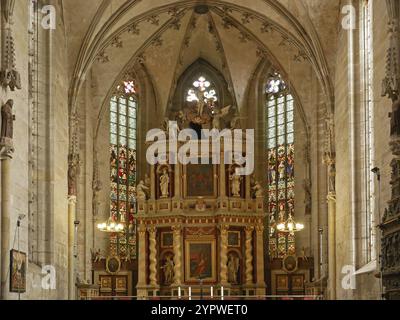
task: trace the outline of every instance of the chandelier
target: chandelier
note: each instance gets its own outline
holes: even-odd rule
[[[296,232],[302,231],[304,229],[304,225],[300,223],[296,223],[293,218],[291,214],[289,214],[289,218],[284,222],[282,222],[277,225],[277,229],[279,232],[293,234]]]
[[[113,233],[121,233],[124,231],[125,227],[125,225],[124,224],[119,222],[115,222],[113,218],[111,217],[105,222],[101,223],[97,225],[97,229],[102,232]]]

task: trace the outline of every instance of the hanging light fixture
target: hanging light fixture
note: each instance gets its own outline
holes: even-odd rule
[[[102,232],[113,233],[120,233],[124,232],[125,228],[125,226],[123,223],[114,221],[113,217],[110,216],[108,220],[105,222],[101,223],[97,225],[97,229]]]
[[[296,232],[302,231],[304,229],[304,225],[300,223],[296,223],[291,214],[289,214],[289,218],[284,222],[279,223],[277,226],[277,230],[280,232],[286,233],[293,234]]]

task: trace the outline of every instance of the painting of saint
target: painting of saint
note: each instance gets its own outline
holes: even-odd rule
[[[214,281],[216,273],[215,270],[215,242],[211,241],[206,241],[202,242],[198,241],[188,241],[186,249],[187,249],[186,266],[187,280],[192,281],[197,281],[200,279],[207,281]]]
[[[10,292],[18,293],[22,293],[26,292],[26,254],[15,250],[11,250],[10,255]]]

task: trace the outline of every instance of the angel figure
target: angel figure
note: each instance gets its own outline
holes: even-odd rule
[[[148,193],[149,189],[145,184],[143,180],[141,180],[137,186],[137,198],[142,200],[146,200],[147,196],[147,191]]]
[[[213,118],[212,125],[213,129],[221,129],[221,119],[224,119],[229,113],[231,109],[231,107],[230,105],[220,110],[217,110],[213,116]]]
[[[262,198],[263,196],[263,189],[261,185],[258,181],[255,181],[254,186],[253,185],[252,189],[254,193],[255,198]]]

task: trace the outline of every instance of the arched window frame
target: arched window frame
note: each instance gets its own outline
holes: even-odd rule
[[[111,255],[116,255],[122,258],[136,259],[136,225],[135,216],[137,211],[136,202],[136,188],[137,166],[136,161],[137,157],[136,153],[137,149],[137,121],[138,107],[137,86],[136,82],[133,78],[128,76],[116,89],[110,101],[110,181],[111,185],[110,202],[110,214],[113,221],[125,224],[125,233],[118,235],[115,234],[110,236],[110,251]]]
[[[294,190],[295,186],[294,175],[294,99],[290,92],[289,88],[279,73],[273,72],[268,78],[265,90],[266,100],[265,105],[266,113],[266,147],[268,168],[267,187],[268,193],[267,206],[270,219],[269,228],[269,253],[271,258],[282,258],[288,255],[295,255],[295,238],[293,234],[280,233],[277,229],[277,225],[286,221],[290,216],[294,217]]]

